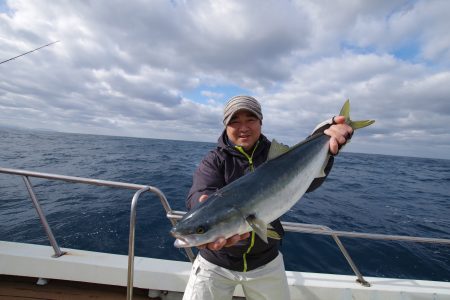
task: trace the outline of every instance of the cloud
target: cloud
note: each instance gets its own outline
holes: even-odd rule
[[[414,58],[432,63],[444,63],[447,67],[450,62],[450,39],[444,30],[450,26],[450,20],[446,17],[446,13],[450,8],[450,2],[437,0],[432,2],[422,1],[412,2],[406,1],[401,3],[389,14],[382,16],[374,17],[370,15],[365,15],[359,16],[354,28],[350,31],[349,38],[349,42],[361,47],[370,47],[382,51],[409,51]]]
[[[450,72],[440,72],[430,76],[428,70],[422,66],[408,63],[390,56],[345,54],[341,57],[326,58],[307,65],[299,66],[291,82],[284,86],[283,91],[264,97],[264,105],[269,111],[267,121],[274,127],[273,132],[288,132],[285,136],[291,142],[295,132],[292,128],[296,128],[298,132],[308,133],[317,120],[324,120],[338,113],[344,99],[350,98],[352,115],[356,118],[372,118],[377,120],[376,124],[364,130],[359,134],[379,134],[387,139],[399,137],[395,133],[402,134],[402,141],[407,141],[422,143],[424,137],[432,135],[441,139],[441,143],[446,144],[450,142],[446,133],[448,128],[449,110],[448,97],[450,86],[444,83],[450,81]],[[422,138],[416,133],[423,133]],[[271,120],[271,116],[278,116]],[[279,116],[283,116],[281,123]],[[297,117],[288,118],[293,115]]]
[[[1,124],[75,132],[165,138],[215,141],[222,128],[221,122],[222,104],[236,93],[249,93],[261,100],[265,116],[263,127],[266,134],[292,144],[308,134],[317,123],[337,113],[345,99],[350,98],[354,118],[374,118],[378,122],[358,134],[361,141],[352,143],[348,150],[401,155],[406,147],[409,154],[419,156],[449,157],[450,139],[448,135],[450,119],[449,84],[450,41],[446,32],[450,22],[445,13],[450,7],[449,1],[336,1],[325,4],[315,1],[139,1],[79,1],[17,1],[3,2],[0,7],[0,60],[6,59],[56,40],[61,42],[4,64],[0,65],[0,96]]]

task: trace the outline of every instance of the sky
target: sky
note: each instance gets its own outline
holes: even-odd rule
[[[215,142],[223,130],[222,118],[224,105],[230,97],[241,94],[252,95],[261,102],[264,116],[262,129],[267,138],[293,145],[308,136],[317,124],[338,114],[346,99],[350,99],[352,120],[375,119],[376,123],[355,133],[345,151],[380,154],[450,159],[450,0],[413,1],[407,0],[366,1],[350,0],[322,1],[270,0],[126,1],[112,0],[88,1],[0,0],[0,62],[54,41],[58,43],[0,65],[0,126],[7,126],[93,134]]]

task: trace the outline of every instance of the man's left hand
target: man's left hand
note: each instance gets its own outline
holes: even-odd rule
[[[335,123],[323,132],[330,137],[330,152],[334,155],[338,154],[340,147],[346,144],[353,134],[353,130],[350,126],[345,123],[345,116],[337,116],[333,118]]]

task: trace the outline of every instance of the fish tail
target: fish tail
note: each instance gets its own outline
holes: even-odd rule
[[[355,130],[358,129],[368,126],[374,123],[376,121],[374,120],[370,120],[352,121],[350,118],[350,104],[348,98],[341,109],[340,114],[340,115],[345,117],[345,122]]]

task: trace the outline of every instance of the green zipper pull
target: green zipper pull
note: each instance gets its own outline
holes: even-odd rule
[[[249,163],[250,169],[253,173],[254,169],[253,160],[253,156],[259,144],[259,142],[258,140],[250,156],[246,153],[242,146],[237,146],[236,144],[235,148],[246,157]]]

